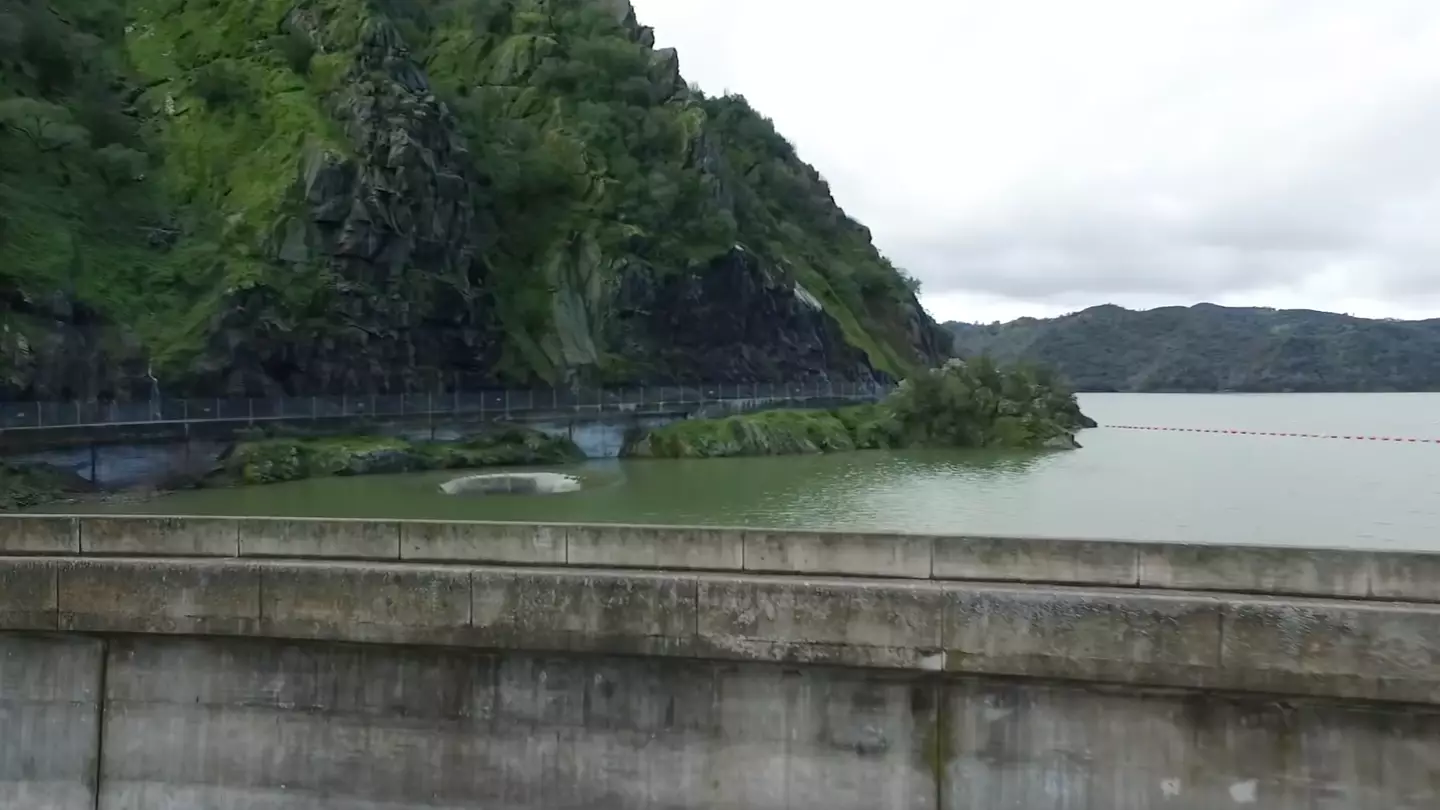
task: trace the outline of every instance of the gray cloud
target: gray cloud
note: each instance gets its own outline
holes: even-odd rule
[[[881,17],[908,21],[905,37],[876,36],[876,7],[839,0],[791,0],[634,0],[663,43],[679,45],[687,76],[709,89],[744,91],[830,179],[840,203],[872,229],[882,249],[924,281],[926,302],[939,316],[986,320],[993,314],[1045,313],[1110,301],[1149,306],[1210,300],[1261,305],[1303,305],[1369,314],[1440,315],[1440,17],[1440,6],[1428,0],[1316,0],[1302,4],[1283,0],[1101,0],[1079,5],[1027,0],[890,0]]]

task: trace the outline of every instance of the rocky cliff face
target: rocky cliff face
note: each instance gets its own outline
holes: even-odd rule
[[[942,358],[949,344],[863,229],[839,211],[823,181],[743,98],[706,99],[685,85],[674,50],[658,49],[625,0],[458,0],[449,3],[348,0],[148,0],[63,0],[54,4],[21,3],[16,25],[21,42],[44,36],[70,68],[37,46],[0,55],[0,154],[0,217],[67,237],[0,247],[0,282],[33,298],[57,288],[56,265],[82,268],[70,306],[23,313],[12,295],[0,304],[0,325],[26,323],[28,351],[0,342],[0,396],[144,396],[159,382],[168,395],[263,395],[444,389],[539,381],[601,383],[894,377]],[[107,191],[133,200],[114,228],[96,228],[87,213]],[[88,351],[84,364],[60,359],[104,331],[132,336],[110,355]],[[94,98],[111,98],[123,116],[107,135],[94,121]],[[68,147],[49,150],[31,113],[70,133]],[[22,180],[47,197],[42,219],[13,188]],[[112,184],[115,162],[132,159],[137,170]]]

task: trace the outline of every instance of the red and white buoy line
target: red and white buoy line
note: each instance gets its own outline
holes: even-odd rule
[[[1440,439],[1328,434],[1320,434],[1223,429],[1210,429],[1123,425],[1105,425],[1111,429],[1157,431],[1192,433],[1242,435],[1323,439],[1391,442],[1410,443],[1427,443],[1440,444]]]

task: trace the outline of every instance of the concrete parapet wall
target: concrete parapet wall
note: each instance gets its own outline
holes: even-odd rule
[[[1048,538],[946,536],[694,527],[268,518],[69,516],[0,515],[0,555],[44,555],[331,559],[632,568],[953,581],[984,581],[1417,602],[1440,602],[1440,554],[1352,550],[1166,544]]]
[[[1210,593],[914,580],[523,567],[230,558],[0,557],[0,630],[224,636],[566,652],[620,653],[682,658],[837,665],[902,670],[1054,678],[1136,686],[1194,687],[1440,705],[1440,605],[1232,595]]]

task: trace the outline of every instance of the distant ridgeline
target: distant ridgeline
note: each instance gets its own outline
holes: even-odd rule
[[[896,379],[946,358],[950,340],[917,303],[914,283],[875,250],[868,231],[837,207],[824,180],[763,117],[738,96],[708,97],[682,80],[676,52],[659,48],[624,0],[9,0],[0,4],[0,399],[88,399],[93,397],[313,395],[482,388],[501,385]]]
[[[1315,311],[1225,307],[1203,304],[1187,308],[1170,307],[1138,312],[1107,304],[1055,319],[1025,318],[1003,324],[981,325],[952,322],[944,325],[954,334],[956,351],[963,356],[986,354],[1003,362],[1022,360],[1049,365],[1079,391],[1275,392],[1366,391],[1440,391],[1440,319],[1423,321],[1371,320]]]

